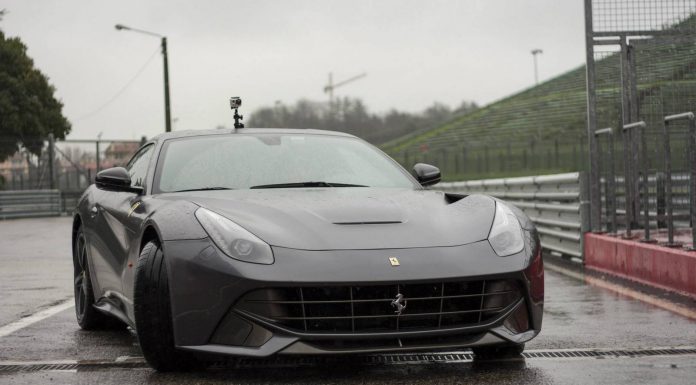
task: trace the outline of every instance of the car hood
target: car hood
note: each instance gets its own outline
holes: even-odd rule
[[[309,250],[372,249],[455,246],[480,241],[487,238],[495,213],[495,202],[492,198],[481,195],[472,195],[456,201],[442,192],[422,190],[379,188],[313,188],[309,189],[268,189],[190,192],[171,195],[183,195],[191,202],[225,216],[273,246]]]

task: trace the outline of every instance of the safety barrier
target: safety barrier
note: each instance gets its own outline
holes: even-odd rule
[[[18,190],[14,191],[0,191],[0,219],[23,218],[29,217],[56,216],[61,214],[62,208],[61,194],[59,190]]]
[[[568,257],[583,258],[583,233],[589,230],[589,208],[587,175],[583,172],[560,174],[498,179],[491,179],[441,183],[437,185],[432,189],[448,192],[468,194],[480,193],[492,196],[506,201],[516,206],[525,212],[536,225],[540,236],[542,248],[550,252]]]

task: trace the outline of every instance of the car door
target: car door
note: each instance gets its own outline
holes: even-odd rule
[[[144,195],[131,192],[120,192],[100,190],[99,196],[92,211],[94,215],[95,231],[98,235],[94,244],[93,262],[98,279],[101,295],[120,302],[124,300],[122,280],[127,269],[129,251],[138,235],[142,215],[133,215],[141,204]],[[131,178],[131,186],[144,188],[150,161],[155,145],[148,145],[137,152],[126,167]]]

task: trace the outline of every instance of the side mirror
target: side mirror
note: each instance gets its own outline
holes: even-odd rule
[[[438,183],[441,179],[441,174],[440,169],[436,167],[428,164],[418,163],[413,167],[413,173],[419,183],[423,186],[430,186]]]
[[[97,188],[110,191],[117,191],[138,193],[142,193],[142,188],[131,186],[131,179],[127,170],[122,167],[113,167],[99,172],[96,177],[95,181]]]

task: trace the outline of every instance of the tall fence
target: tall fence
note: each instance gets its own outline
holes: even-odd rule
[[[30,151],[26,148],[22,148],[6,160],[0,163],[0,191],[43,190],[60,190],[61,206],[69,211],[86,187],[93,183],[95,176],[100,170],[111,167],[125,165],[145,139],[137,140],[69,140],[55,141],[50,138],[41,145],[39,150]],[[11,139],[0,137],[0,142],[10,143]]]
[[[588,185],[587,174],[582,172],[498,179],[475,180],[437,184],[434,188],[441,191],[474,194],[478,193],[493,196],[510,202],[525,212],[536,225],[540,236],[542,248],[549,252],[563,256],[574,258],[583,258],[583,233],[589,230],[589,216]]]
[[[83,189],[92,182],[97,172],[103,169],[125,164],[145,140],[102,140],[98,139],[78,140],[80,139],[54,141],[50,138],[44,142],[40,150],[32,152],[24,148],[20,148],[16,153],[0,164],[0,189],[7,190],[54,188],[62,190]]]
[[[693,113],[696,109],[696,0],[585,0],[587,75],[587,125],[590,154],[591,229],[596,232],[617,233],[627,238],[639,238],[646,242],[658,242],[675,247],[696,240],[694,212],[696,159]],[[681,236],[692,231],[692,236],[687,239]]]
[[[424,145],[417,149],[410,148],[391,155],[404,166],[408,168],[419,162],[437,165],[448,180],[470,179],[529,175],[530,171],[540,174],[560,173],[570,171],[585,170],[587,163],[587,150],[585,137],[581,135],[566,135],[553,138],[540,139],[533,137],[516,140],[502,137],[495,141],[477,141],[473,138],[461,141],[458,145],[452,144],[446,147]]]

